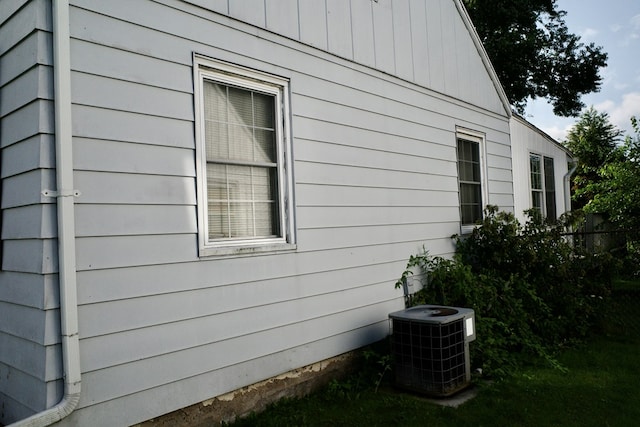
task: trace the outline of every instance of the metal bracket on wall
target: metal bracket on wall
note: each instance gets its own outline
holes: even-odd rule
[[[79,197],[82,193],[78,190],[64,190],[58,191],[45,189],[41,193],[43,196],[48,197],[56,198],[61,197]]]

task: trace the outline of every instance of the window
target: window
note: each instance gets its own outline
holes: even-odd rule
[[[483,137],[479,134],[463,132],[465,133],[458,132],[457,141],[458,174],[459,184],[460,212],[461,219],[462,232],[467,234],[482,218],[483,207],[486,199],[485,193],[487,185],[484,182],[483,141]]]
[[[531,192],[532,198],[532,208],[538,210],[549,219],[557,219],[556,206],[555,181],[554,166],[554,162],[553,158],[540,156],[540,155],[531,153],[530,158]]]
[[[199,233],[201,255],[229,254],[262,250],[293,249],[293,219],[292,186],[288,108],[288,80],[196,56],[195,62],[196,136],[197,141]]]

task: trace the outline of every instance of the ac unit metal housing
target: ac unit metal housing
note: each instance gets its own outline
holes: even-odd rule
[[[435,397],[446,397],[456,393],[470,385],[470,371],[469,342],[475,340],[475,318],[473,309],[432,305],[420,305],[389,314],[392,330],[391,338],[395,386]]]

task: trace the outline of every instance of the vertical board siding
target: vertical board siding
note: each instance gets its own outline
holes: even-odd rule
[[[430,78],[429,65],[430,59],[428,38],[426,16],[426,3],[421,0],[410,0],[410,19],[412,56],[413,68],[414,66],[413,75],[414,81],[418,84],[425,87],[431,87],[430,82]]]
[[[374,3],[373,11],[374,41],[375,46],[376,68],[391,74],[395,74],[396,70],[394,43],[393,10],[390,2],[382,2]]]
[[[264,28],[266,27],[266,21],[265,0],[244,0],[241,2],[233,1],[229,1],[229,15],[245,22]],[[275,2],[274,7],[279,7],[280,2]]]
[[[445,72],[446,62],[451,60],[452,56],[444,56],[449,52],[445,52],[443,45],[444,41],[442,14],[442,2],[437,1],[425,8],[425,13],[427,33],[427,40],[429,56],[429,64],[430,88],[439,92],[446,93],[445,78]]]
[[[395,61],[396,74],[400,77],[409,81],[415,81],[413,59],[414,51],[412,36],[412,21],[410,9],[410,0],[396,0],[392,5]]]
[[[325,1],[315,1],[311,2],[303,1],[298,4],[299,18],[300,41],[311,46],[324,50],[328,50],[327,23],[327,19],[318,19],[318,17],[323,17],[327,15]]]
[[[348,59],[353,59],[353,44],[351,26],[351,6],[350,1],[340,0],[326,0],[326,13],[328,48],[329,52]]]
[[[274,32],[293,39],[299,39],[299,35],[300,25],[298,19],[299,15],[298,8],[298,0],[265,0],[266,28]]]
[[[362,64],[374,67],[376,63],[375,45],[374,36],[374,27],[371,0],[351,0],[351,19],[353,43],[354,60]]]

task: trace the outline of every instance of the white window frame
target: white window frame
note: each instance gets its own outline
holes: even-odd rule
[[[196,170],[199,256],[236,255],[296,249],[293,192],[293,176],[291,150],[289,80],[284,78],[202,56],[195,53],[193,57],[196,154]],[[275,99],[277,182],[279,226],[280,235],[273,237],[211,239],[209,235],[207,189],[207,169],[204,106],[204,80],[206,80],[274,95]]]
[[[456,151],[456,166],[458,174],[458,187],[459,215],[460,227],[462,235],[471,233],[478,224],[462,224],[462,200],[458,152],[458,139],[470,141],[478,144],[479,154],[480,181],[481,191],[481,219],[483,216],[485,207],[488,203],[489,198],[486,165],[486,137],[484,133],[464,128],[457,128],[456,131],[455,147]]]
[[[548,156],[532,151],[529,154],[529,190],[530,205],[532,209],[535,209],[533,194],[534,191],[540,193],[541,201],[540,213],[545,217],[548,217],[549,212],[549,208],[547,200],[547,168],[544,162],[548,159],[551,159],[553,163],[553,174],[555,180],[555,164],[556,164],[555,160],[552,156]],[[540,163],[541,189],[534,189],[533,186],[531,164],[531,157],[537,157]],[[555,217],[557,217],[557,192],[555,186],[555,181],[551,183],[553,188]]]

